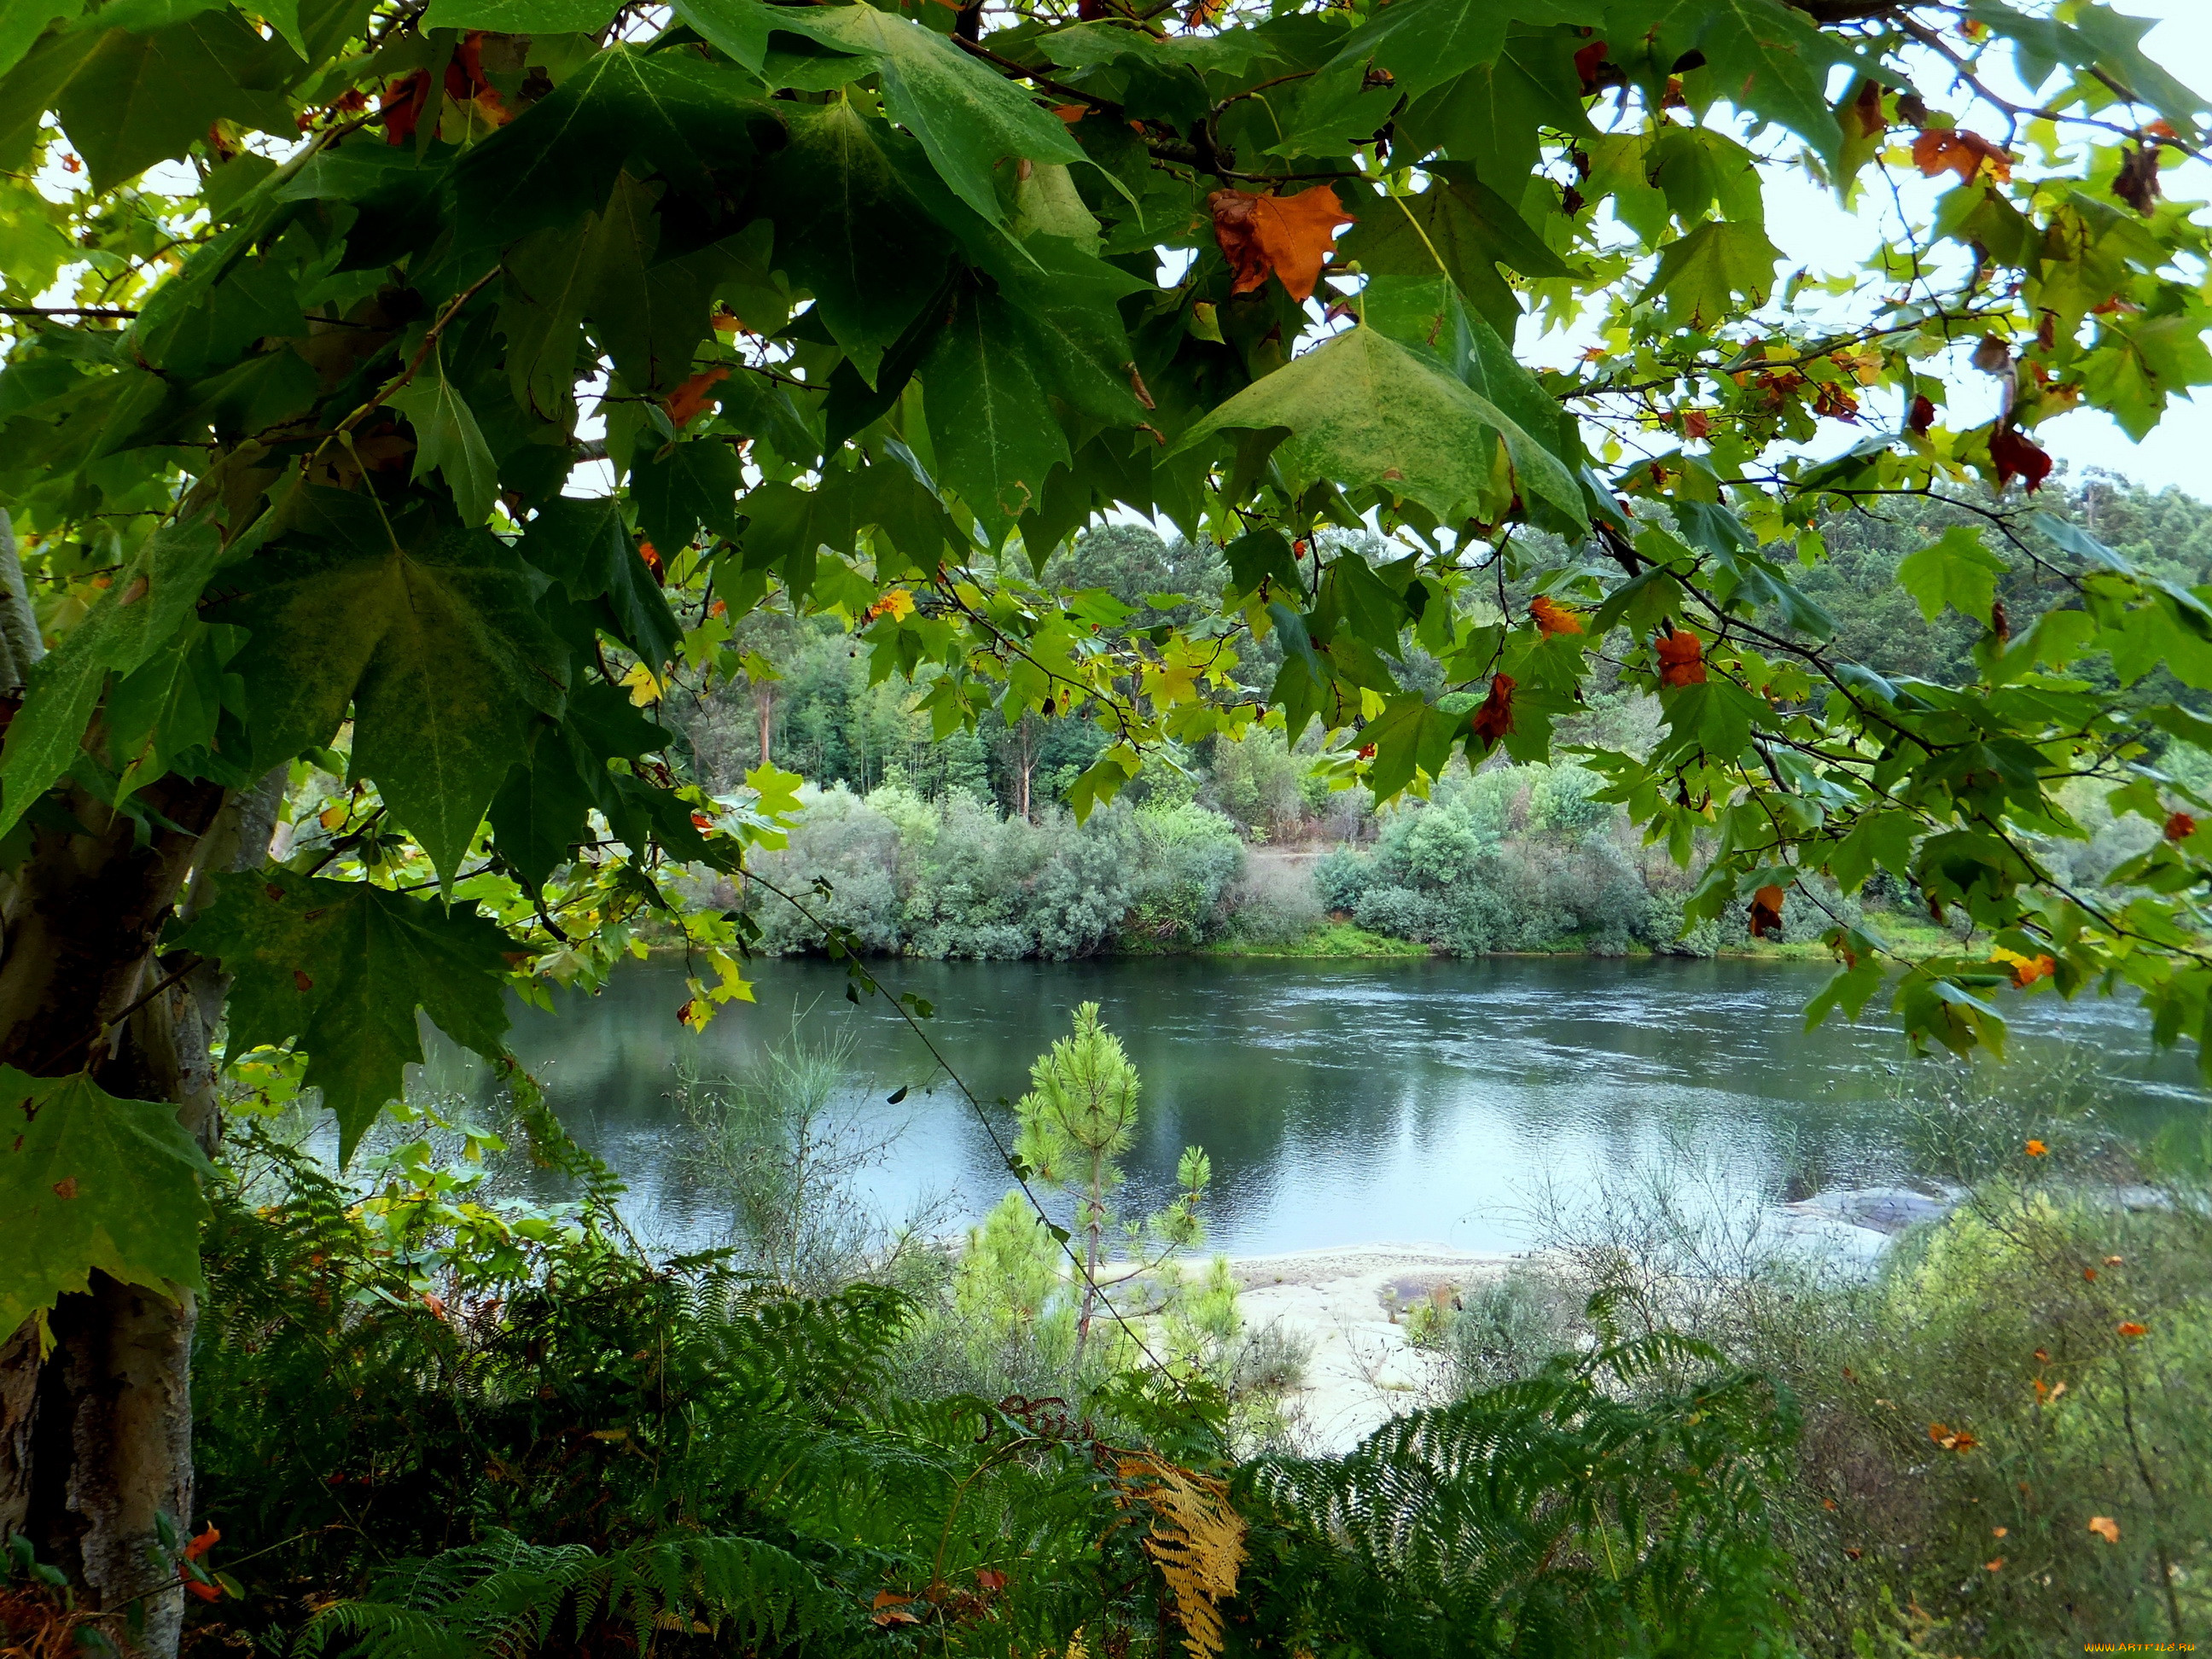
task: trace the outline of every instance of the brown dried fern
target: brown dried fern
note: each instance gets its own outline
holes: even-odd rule
[[[1246,1523],[1229,1503],[1227,1485],[1149,1453],[1135,1452],[1118,1455],[1119,1501],[1127,1508],[1141,1503],[1152,1511],[1151,1528],[1142,1545],[1159,1569],[1170,1593],[1193,1659],[1218,1659],[1224,1644],[1220,1602],[1234,1595],[1245,1553]]]

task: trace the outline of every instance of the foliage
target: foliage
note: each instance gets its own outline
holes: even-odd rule
[[[1729,1370],[1713,1350],[1680,1338],[1620,1339],[1615,1332],[1592,1353],[1444,1407],[1397,1418],[1341,1460],[1261,1459],[1242,1478],[1278,1528],[1255,1547],[1252,1571],[1268,1588],[1258,1613],[1269,1640],[1349,1654],[1762,1654],[1790,1651],[1786,1562],[1769,1540],[1762,1516],[1796,1427],[1790,1403],[1761,1377]]]
[[[752,866],[765,879],[752,903],[764,946],[784,951],[820,948],[820,932],[777,892],[806,896],[807,912],[851,932],[866,949],[934,957],[1079,957],[1115,948],[1182,948],[1212,936],[1242,854],[1232,828],[1218,815],[1194,804],[1115,805],[1079,825],[1061,809],[1043,808],[1034,822],[1001,814],[963,790],[928,801],[894,785],[860,799],[840,788],[809,794],[786,849],[757,856]]]

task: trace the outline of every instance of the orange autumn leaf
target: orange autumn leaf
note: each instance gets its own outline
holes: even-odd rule
[[[711,401],[711,388],[729,376],[727,366],[715,365],[683,382],[665,400],[665,406],[673,424],[680,429],[703,410]]]
[[[1924,176],[1932,177],[1947,171],[1955,173],[1962,182],[1972,182],[1985,163],[1997,182],[2008,182],[2011,176],[2011,159],[2002,148],[1967,130],[1930,127],[1922,130],[1911,146],[1912,160]]]
[[[2087,1522],[2087,1529],[2101,1537],[2109,1544],[2117,1545],[2121,1532],[2115,1518],[2106,1516],[2096,1516]]]
[[[1529,612],[1542,636],[1547,638],[1564,635],[1581,635],[1584,630],[1582,617],[1578,612],[1545,596],[1540,596],[1530,601]]]
[[[2034,1158],[2045,1156],[2048,1152],[2047,1145],[2040,1139],[2030,1139],[2026,1142],[2025,1150],[2026,1155]]]
[[[2186,840],[2194,834],[2197,826],[2194,817],[2185,812],[2175,811],[2166,822],[2163,832],[2165,838],[2170,842],[2178,842]]]
[[[1471,720],[1472,731],[1487,745],[1494,744],[1512,730],[1512,698],[1516,683],[1509,676],[1500,673],[1493,677],[1489,693],[1485,701],[1474,712]]]
[[[1991,1572],[1995,1572],[2002,1570],[2005,1564],[2004,1558],[2000,1557],[1990,1560],[1984,1564],[1984,1570]]]
[[[1701,638],[1686,629],[1655,637],[1654,648],[1661,665],[1660,678],[1662,686],[1677,687],[1705,683],[1707,678]]]
[[[2017,987],[2024,988],[2054,974],[2056,967],[2055,958],[2048,954],[2027,955],[2000,947],[1992,950],[1992,961],[2008,969]]]
[[[895,622],[902,621],[915,611],[915,604],[912,593],[907,589],[895,587],[885,592],[868,608],[863,618],[864,622],[871,622],[886,616]]]
[[[1356,219],[1343,209],[1332,185],[1323,185],[1289,196],[1261,196],[1228,188],[1211,193],[1207,201],[1218,243],[1235,275],[1231,292],[1239,295],[1259,289],[1272,273],[1293,297],[1302,301],[1310,297],[1319,279],[1324,258],[1334,251],[1336,228]]]
[[[657,572],[661,568],[661,562],[656,548],[649,540],[641,540],[638,547],[638,552],[641,558],[651,570]]]
[[[2148,1334],[2147,1327],[2138,1322],[2130,1321],[2120,1322],[2117,1328],[2118,1333],[2125,1338],[2139,1338]]]
[[[1785,896],[1784,890],[1778,884],[1766,884],[1755,890],[1749,912],[1749,928],[1753,938],[1779,937],[1783,928],[1783,910]]]
[[[183,1553],[185,1559],[198,1561],[204,1558],[220,1540],[222,1535],[218,1528],[210,1524],[187,1543]]]
[[[186,1593],[204,1602],[212,1602],[220,1599],[221,1590],[216,1585],[194,1579],[186,1579],[182,1586]]]

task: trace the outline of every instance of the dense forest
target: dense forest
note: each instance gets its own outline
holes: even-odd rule
[[[1576,763],[1577,744],[1645,753],[1661,730],[1658,699],[1599,667],[1556,731],[1557,762],[1516,764],[1502,756],[1437,778],[1425,799],[1378,806],[1317,729],[1291,744],[1270,726],[1174,750],[1080,825],[1066,806],[1069,790],[1114,739],[1096,710],[1084,705],[936,736],[926,707],[930,682],[880,678],[866,647],[835,621],[757,611],[739,627],[746,671],[698,696],[678,717],[702,781],[727,792],[755,765],[777,764],[809,779],[808,806],[786,850],[760,861],[783,890],[831,889],[814,914],[847,928],[868,951],[938,957],[1073,957],[1113,951],[1375,951],[1407,942],[1450,953],[1642,951],[1698,955],[1753,946],[1746,903],[1686,928],[1681,905],[1703,872],[1646,845],[1599,775]],[[1825,615],[1838,655],[1892,679],[1952,684],[1972,675],[1984,623],[1948,608],[1931,617],[1897,580],[1899,564],[1975,516],[1975,501],[1936,495],[1835,514],[1815,526],[1825,552],[1800,585]],[[1090,530],[1048,562],[1047,579],[1077,591],[1103,591],[1130,610],[1126,631],[1174,618],[1229,578],[1219,552],[1130,522]],[[2191,588],[2212,580],[2212,509],[2190,495],[2094,471],[2053,493],[2050,508],[2163,580]],[[1840,915],[1859,922],[1870,905],[1899,939],[1932,940],[1921,905],[1879,878],[1863,895],[1789,907],[1776,937],[1784,945],[1814,941]],[[2117,823],[2086,781],[2069,803],[2094,831],[2087,843],[2051,848],[2073,879],[2095,881],[2152,842],[2152,826]],[[2016,633],[2074,599],[2045,572],[2026,564],[1995,580],[1993,598]],[[757,910],[770,949],[818,948],[815,924],[772,898]],[[1245,682],[1264,687],[1280,669],[1280,646],[1245,629],[1232,636]],[[1462,601],[1479,621],[1524,607],[1530,594],[1510,582],[1468,588]],[[2212,785],[2212,759],[2190,744],[2166,739],[2160,763],[2185,784]],[[1443,669],[1409,633],[1403,643],[1410,683],[1441,683]],[[2140,701],[2202,698],[2155,672],[2131,690]],[[1373,561],[1389,556],[1376,538],[1337,532],[1342,547]],[[2111,666],[2086,659],[2072,672],[2116,690]]]

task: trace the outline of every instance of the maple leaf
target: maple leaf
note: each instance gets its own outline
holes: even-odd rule
[[[1583,95],[1589,96],[1600,89],[1599,72],[1607,61],[1608,42],[1601,39],[1590,40],[1573,54],[1573,64],[1581,83],[1580,89]]]
[[[1583,619],[1578,612],[1553,600],[1547,596],[1539,596],[1530,602],[1529,612],[1542,636],[1547,638],[1562,635],[1579,635],[1584,632]]]
[[[1509,676],[1500,673],[1493,677],[1489,692],[1484,702],[1473,714],[1470,722],[1472,732],[1489,747],[1512,731],[1512,699],[1516,683]]]
[[[1844,128],[1847,137],[1863,141],[1877,137],[1887,131],[1888,124],[1883,111],[1883,92],[1881,85],[1875,81],[1861,79],[1856,96],[1840,108],[1838,117]]]
[[[1758,938],[1779,937],[1783,929],[1783,911],[1785,897],[1784,890],[1778,885],[1770,884],[1759,888],[1754,894],[1749,912],[1749,926],[1752,935]]]
[[[1962,129],[1930,127],[1922,130],[1911,147],[1912,160],[1924,176],[1932,178],[1945,171],[1954,173],[1963,183],[1972,183],[1986,162],[1992,178],[1999,183],[2010,181],[2012,160],[2002,148],[1974,133]]]
[[[2048,1150],[2047,1144],[2039,1139],[2030,1139],[2026,1142],[2024,1149],[2026,1155],[2033,1158],[2039,1158],[2047,1155]]]
[[[2015,985],[2023,988],[2055,973],[2055,959],[2048,955],[2025,955],[2000,946],[1992,948],[1992,960],[2010,969]]]
[[[1689,410],[1683,413],[1681,421],[1684,435],[1692,441],[1704,441],[1709,437],[1711,430],[1711,419],[1707,412],[1701,410]]]
[[[2120,1534],[2120,1528],[2116,1519],[2107,1516],[2096,1516],[2087,1522],[2087,1529],[2104,1539],[2108,1544],[2118,1545]]]
[[[1287,197],[1256,195],[1233,189],[1217,190],[1207,199],[1218,242],[1234,274],[1232,295],[1258,289],[1272,273],[1296,300],[1309,300],[1318,283],[1324,258],[1334,251],[1337,225],[1355,222],[1355,216],[1345,211],[1332,185],[1323,185]]]
[[[729,368],[724,365],[715,365],[685,380],[672,392],[665,401],[665,407],[673,424],[680,429],[703,410],[711,401],[712,388],[729,376]]]
[[[2163,834],[2167,841],[2176,842],[2185,841],[2195,833],[2197,826],[2195,818],[2185,812],[2176,811],[2169,816],[2164,826]]]
[[[915,606],[910,590],[895,587],[886,591],[868,608],[862,620],[871,622],[887,616],[895,623],[902,621],[914,613]]]
[[[1993,434],[1988,446],[2000,489],[2016,475],[2023,479],[2028,494],[2035,493],[2052,470],[2053,462],[2048,453],[2015,429],[2007,426]]]
[[[1661,665],[1660,679],[1663,686],[1678,687],[1706,683],[1707,677],[1701,638],[1686,629],[1654,637],[1654,650]]]
[[[2155,203],[2162,194],[2159,175],[2159,149],[2153,144],[2142,144],[2132,149],[2124,150],[2124,161],[2111,188],[2113,194],[2146,218],[2153,216]]]

